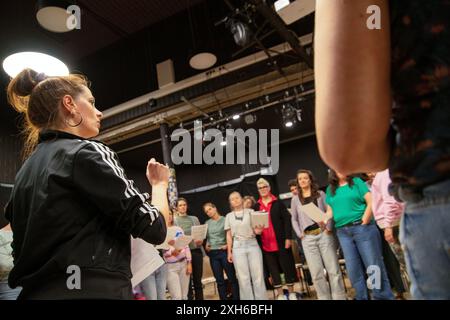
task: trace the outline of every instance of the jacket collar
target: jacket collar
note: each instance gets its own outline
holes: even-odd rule
[[[272,194],[270,194],[271,200],[267,205],[268,205],[278,199],[277,198],[277,197]],[[260,205],[264,205],[262,201],[262,198],[260,198],[259,200],[258,198],[258,202]]]
[[[62,131],[54,130],[45,130],[39,133],[39,143],[50,140],[63,139],[77,139],[86,140],[86,139],[70,133]]]

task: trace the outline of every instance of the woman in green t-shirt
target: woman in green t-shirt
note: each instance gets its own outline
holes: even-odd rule
[[[327,214],[334,218],[338,238],[344,254],[345,261],[349,276],[351,282],[356,291],[356,299],[361,300],[368,300],[368,294],[366,280],[366,272],[368,277],[367,283],[371,287],[374,299],[393,299],[393,295],[389,283],[382,256],[381,241],[379,233],[372,218],[371,205],[371,195],[365,183],[359,178],[350,176],[346,176],[331,170],[329,180],[330,184],[326,191]]]
[[[203,205],[203,209],[205,213],[210,219],[205,222],[208,226],[207,231],[207,239],[206,250],[209,257],[210,263],[218,288],[219,296],[221,300],[227,300],[227,285],[224,278],[224,273],[225,271],[232,290],[232,296],[233,300],[239,300],[239,288],[234,267],[233,264],[228,261],[227,256],[227,244],[225,226],[225,219],[218,211],[216,206],[213,203],[209,202]]]

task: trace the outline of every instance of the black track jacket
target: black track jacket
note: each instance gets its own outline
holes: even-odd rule
[[[101,142],[81,138],[67,133],[56,131],[41,132],[38,147],[25,162],[17,174],[10,201],[6,207],[6,216],[11,223],[14,237],[13,244],[14,267],[9,276],[9,284],[12,288],[19,286],[24,288],[19,298],[28,299],[128,299],[132,298],[130,262],[130,235],[154,244],[162,244],[166,235],[166,227],[164,219],[157,208],[148,203],[149,195],[145,193],[140,193],[132,181],[127,179],[115,153]],[[79,271],[81,288],[74,288],[73,276],[77,267]]]

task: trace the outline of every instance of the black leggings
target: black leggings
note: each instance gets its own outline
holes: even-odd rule
[[[191,249],[192,261],[192,275],[191,279],[193,282],[193,286],[191,281],[189,286],[188,299],[193,301],[194,297],[192,287],[194,288],[195,296],[195,300],[203,300],[203,286],[202,282],[203,266],[203,254],[201,249]]]
[[[263,251],[264,257],[267,264],[268,270],[272,278],[273,286],[274,288],[278,288],[282,286],[280,273],[284,273],[286,285],[293,286],[298,280],[296,271],[294,258],[291,249],[282,248],[281,250],[274,252],[267,252]]]

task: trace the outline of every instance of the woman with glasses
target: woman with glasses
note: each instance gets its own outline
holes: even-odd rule
[[[298,281],[293,254],[291,249],[292,241],[292,232],[291,217],[287,209],[281,201],[280,201],[272,194],[269,182],[262,177],[257,181],[257,185],[260,197],[255,208],[258,210],[268,212],[269,216],[269,226],[263,230],[260,236],[262,251],[270,274],[272,278],[273,287],[278,291],[277,300],[287,300],[283,293],[281,273],[284,273],[285,280],[289,293],[289,300],[297,300],[297,296],[294,290],[294,283]]]

